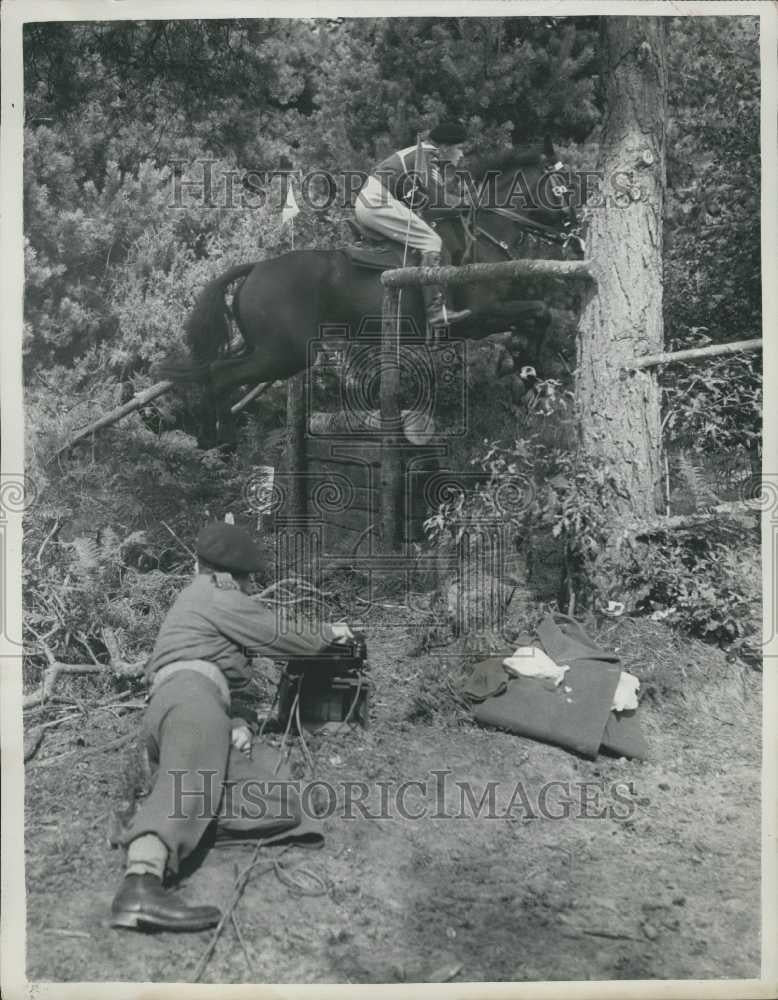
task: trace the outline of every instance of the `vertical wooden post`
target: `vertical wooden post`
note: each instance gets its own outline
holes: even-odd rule
[[[402,466],[400,446],[402,431],[399,397],[400,383],[399,348],[399,323],[400,289],[387,287],[384,291],[382,310],[382,334],[380,368],[381,459],[381,507],[382,541],[385,550],[396,550],[400,545],[402,524]]]
[[[287,510],[290,517],[296,520],[303,520],[307,513],[307,501],[304,474],[306,470],[305,439],[306,426],[305,371],[288,379],[287,386],[286,467],[289,495]]]

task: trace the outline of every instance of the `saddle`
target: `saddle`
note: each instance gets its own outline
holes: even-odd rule
[[[379,271],[395,268],[403,267],[403,247],[398,243],[361,227],[355,221],[347,220],[355,241],[342,248],[356,266]],[[410,251],[405,260],[405,265],[413,265],[418,263],[415,251]]]

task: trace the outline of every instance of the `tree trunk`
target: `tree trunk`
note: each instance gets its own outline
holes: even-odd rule
[[[662,233],[665,163],[666,81],[664,19],[656,17],[602,17],[601,26],[606,108],[599,162],[600,193],[589,202],[591,223],[587,237],[598,286],[587,291],[579,330],[577,394],[584,454],[609,465],[614,483],[611,506],[615,522],[629,518],[651,520],[660,508],[661,445],[659,391],[654,371],[629,369],[637,358],[660,353],[663,346],[662,303]]]

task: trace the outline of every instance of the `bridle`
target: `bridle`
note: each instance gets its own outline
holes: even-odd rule
[[[555,228],[536,221],[521,213],[505,208],[494,206],[478,206],[473,204],[466,208],[455,210],[444,210],[440,217],[458,214],[465,240],[465,249],[462,255],[461,263],[473,263],[477,261],[477,244],[480,237],[501,252],[507,260],[515,260],[519,256],[513,252],[514,245],[523,241],[525,232],[532,239],[560,246],[563,250],[572,244],[582,253],[586,248],[583,239],[574,232],[561,232]],[[520,238],[510,243],[499,239],[478,224],[477,217],[479,212],[493,214],[511,221],[520,229]],[[556,163],[544,171],[544,175],[553,175],[564,169],[562,163]],[[552,190],[555,195],[567,194],[567,187],[563,184],[554,186]]]

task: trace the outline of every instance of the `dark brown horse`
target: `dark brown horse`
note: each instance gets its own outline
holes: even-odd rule
[[[218,394],[237,386],[289,378],[309,365],[311,342],[326,337],[327,328],[348,329],[353,339],[367,326],[380,329],[382,294],[379,269],[360,266],[346,249],[293,251],[276,258],[235,266],[210,282],[201,293],[184,327],[191,359],[172,358],[159,368],[159,375],[174,381],[205,382]],[[431,209],[427,216],[438,230],[452,264],[501,261],[532,256],[559,258],[582,256],[581,243],[572,231],[576,221],[567,186],[551,142],[547,140],[543,148],[529,152],[509,151],[494,161],[483,164],[474,177],[477,184],[491,175],[492,183],[483,187],[475,209]],[[527,298],[526,282],[468,285],[453,290],[450,306],[469,312],[450,332],[459,339],[479,339],[514,328],[529,342],[540,344],[551,314],[543,300]],[[403,329],[424,337],[425,311],[420,288],[405,288],[402,298]],[[221,358],[231,330],[224,294],[230,285],[241,280],[232,300],[232,312],[245,348],[238,354]],[[386,268],[400,263],[388,258]]]

